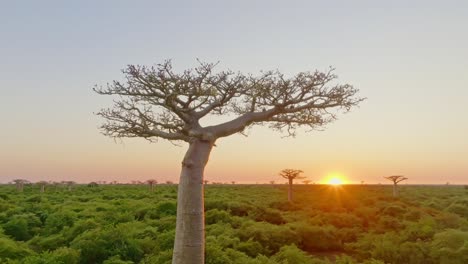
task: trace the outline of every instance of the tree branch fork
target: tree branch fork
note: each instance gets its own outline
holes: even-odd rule
[[[358,90],[351,85],[331,84],[337,78],[332,67],[326,72],[302,72],[288,79],[278,71],[262,72],[259,76],[247,75],[230,71],[213,72],[216,64],[199,62],[199,66],[180,73],[174,73],[171,61],[151,67],[129,65],[123,72],[125,81],[114,81],[104,86],[95,86],[94,91],[102,95],[112,95],[117,97],[112,108],[103,109],[96,114],[107,120],[101,127],[103,134],[116,138],[129,137],[142,137],[152,141],[162,138],[167,140],[191,142],[195,140],[214,142],[219,138],[242,132],[248,127],[255,124],[268,125],[273,129],[286,132],[288,136],[294,136],[298,127],[306,127],[315,129],[335,120],[337,111],[347,112],[366,98],[356,97]],[[232,120],[216,125],[203,127],[199,124],[201,119],[212,115],[224,115],[235,116]]]

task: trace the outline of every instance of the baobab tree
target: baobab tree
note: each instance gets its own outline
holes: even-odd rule
[[[188,143],[188,150],[183,158],[178,191],[176,230],[172,264],[204,263],[204,228],[203,180],[204,170],[216,141],[220,138],[243,132],[254,125],[268,125],[271,129],[282,131],[287,135],[294,136],[298,127],[305,127],[311,129],[317,129],[334,120],[339,112],[347,112],[364,99],[357,97],[358,90],[348,84],[339,84],[335,82],[337,77],[332,68],[324,72],[302,72],[292,77],[287,77],[278,71],[265,71],[256,76],[229,71],[214,71],[216,64],[199,62],[197,67],[178,73],[173,70],[171,60],[152,67],[130,65],[123,70],[124,80],[111,82],[105,86],[96,86],[93,90],[99,94],[115,96],[113,107],[101,110],[96,114],[107,120],[101,127],[103,134],[115,138],[140,137],[153,142],[159,139]],[[200,121],[205,117],[222,115],[231,120],[213,125],[203,126]]]
[[[46,181],[40,181],[36,183],[36,184],[40,186],[40,192],[43,192],[41,193],[45,192],[45,186],[49,183]]]
[[[313,181],[309,180],[306,180],[302,181],[302,182],[307,185],[311,183]]]
[[[77,182],[71,181],[62,181],[63,184],[67,186],[68,191],[72,191],[72,186]]]
[[[304,172],[302,170],[288,169],[284,169],[278,174],[282,177],[288,180],[288,201],[291,202],[292,202],[293,198],[292,191],[293,180],[298,179],[303,179],[306,177],[299,175]]]
[[[150,191],[153,192],[154,192],[154,187],[157,183],[157,180],[153,179],[150,179],[145,182],[150,186]]]
[[[396,197],[398,196],[398,193],[397,184],[402,181],[409,179],[405,177],[400,175],[393,175],[395,176],[391,176],[383,177],[393,182],[393,196]]]
[[[23,192],[24,188],[24,185],[28,183],[29,183],[29,181],[24,179],[16,179],[11,182],[15,183],[17,191],[19,192]]]

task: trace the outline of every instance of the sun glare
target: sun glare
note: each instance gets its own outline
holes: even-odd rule
[[[346,183],[345,177],[342,174],[338,173],[332,173],[327,176],[327,177],[324,181],[325,184],[333,185],[336,186],[341,185]]]
[[[332,178],[331,177],[328,181],[328,184],[333,185],[339,185],[343,184],[343,180],[339,178],[335,177]]]

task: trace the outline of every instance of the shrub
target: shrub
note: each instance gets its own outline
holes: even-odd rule
[[[48,215],[45,222],[45,233],[50,234],[58,233],[59,232],[66,226],[71,227],[76,219],[76,213],[75,213],[71,211],[59,211]]]
[[[312,260],[306,253],[301,250],[295,245],[290,245],[288,246],[284,246],[271,258],[275,261],[282,264],[295,264],[299,263],[306,264],[312,264]]]
[[[42,223],[39,218],[35,215],[30,213],[15,215],[3,226],[4,233],[12,237],[18,241],[24,241],[29,240],[33,236],[39,233]]]
[[[8,238],[0,236],[0,259],[3,258],[9,258],[14,259],[19,258],[23,258],[27,256],[32,255],[34,252],[29,249],[24,243],[14,241]]]
[[[455,202],[456,203],[451,204],[446,210],[449,212],[468,218],[468,206],[464,204]]]
[[[22,264],[75,264],[79,263],[79,252],[75,250],[68,248],[60,248],[50,252],[46,251],[41,254],[36,256],[32,256],[28,257],[23,260]]]
[[[241,240],[244,241],[251,239],[260,243],[263,247],[263,251],[258,254],[270,255],[276,253],[283,245],[287,245],[295,243],[297,244],[300,242],[300,238],[297,235],[297,233],[287,226],[279,226],[264,222],[257,222],[249,221],[244,223],[238,231],[238,235]]]
[[[302,249],[309,252],[319,251],[340,250],[343,248],[340,236],[337,231],[333,226],[313,226],[303,222],[301,223],[297,223],[291,224],[292,229],[297,233],[299,240],[298,246]]]
[[[440,263],[454,264],[463,263],[468,263],[468,232],[452,229],[450,229],[445,231],[435,234],[433,240],[431,244],[431,256]]]
[[[389,216],[396,217],[403,215],[406,211],[407,210],[401,207],[402,206],[395,205],[391,205],[386,207],[382,210],[382,214]]]
[[[232,219],[231,220],[231,216],[227,211],[215,209],[214,209],[207,211],[205,214],[205,220],[207,225],[214,224],[220,222],[230,223]]]
[[[250,216],[256,221],[264,221],[272,224],[279,225],[286,223],[285,219],[282,217],[281,212],[275,209],[265,208],[257,208],[257,209],[251,212]]]

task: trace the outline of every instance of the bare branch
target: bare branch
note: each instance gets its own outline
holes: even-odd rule
[[[103,109],[98,114],[108,121],[102,127],[104,134],[114,137],[143,137],[149,139],[156,137],[172,140],[189,141],[193,138],[214,141],[218,138],[241,132],[247,127],[256,124],[266,124],[274,130],[284,131],[289,135],[294,136],[297,129],[301,127],[317,129],[336,119],[337,112],[346,112],[365,99],[356,97],[358,90],[348,84],[330,84],[337,78],[332,67],[326,72],[302,72],[291,78],[277,71],[262,72],[259,76],[245,75],[229,71],[214,72],[214,68],[217,64],[204,63],[200,62],[198,67],[179,73],[173,71],[171,61],[167,61],[154,67],[136,66],[130,65],[123,71],[125,78],[124,82],[115,81],[105,87],[94,87],[97,93],[105,95],[116,95],[120,97],[112,109]],[[201,127],[198,122],[207,115],[237,115],[231,121],[208,127]]]

